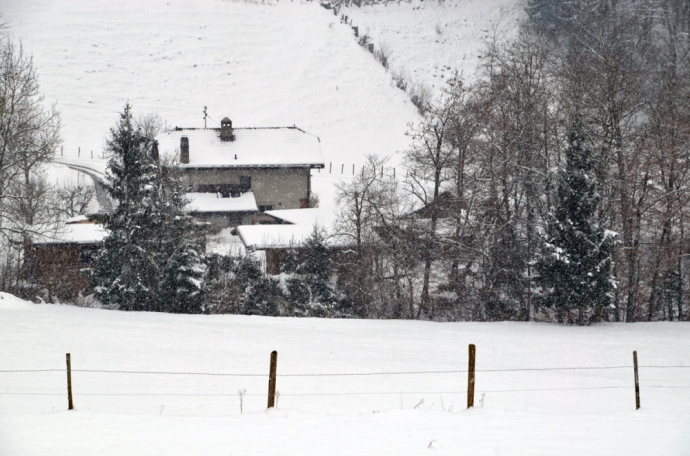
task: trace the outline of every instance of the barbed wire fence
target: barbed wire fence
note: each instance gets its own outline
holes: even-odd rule
[[[594,366],[568,366],[550,367],[474,369],[474,350],[470,348],[469,369],[402,371],[350,372],[281,373],[279,377],[294,378],[335,377],[409,376],[418,376],[468,374],[467,390],[423,391],[387,391],[329,392],[305,393],[278,393],[275,386],[278,378],[275,362],[272,362],[268,373],[168,371],[89,369],[73,369],[71,365],[70,354],[66,354],[66,368],[24,369],[0,369],[0,374],[65,372],[67,376],[68,409],[73,409],[71,373],[96,373],[112,375],[188,376],[263,378],[267,379],[269,384],[268,399],[268,408],[272,407],[277,395],[284,397],[327,396],[348,396],[430,394],[467,394],[467,408],[474,407],[474,390],[476,373],[485,373],[568,371],[587,371],[634,370],[636,409],[640,408],[640,390],[638,369],[690,369],[690,365],[648,365],[638,366],[636,352],[633,356],[633,365]],[[122,392],[89,392],[77,394],[81,396],[164,396],[213,397],[236,396],[239,393],[193,392],[152,393]],[[609,385],[611,386],[595,386],[540,388],[482,389],[481,393],[506,393],[560,391],[631,389],[630,386]],[[59,396],[65,393],[0,391],[0,396]],[[644,385],[650,389],[690,389],[690,385]],[[248,394],[244,391],[241,396],[267,396],[259,393]],[[271,354],[277,361],[277,351]]]

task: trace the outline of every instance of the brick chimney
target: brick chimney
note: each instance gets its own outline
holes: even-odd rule
[[[188,164],[189,162],[189,140],[187,136],[182,136],[180,140],[180,162],[183,164]]]
[[[221,121],[220,138],[221,141],[233,141],[235,138],[233,134],[232,121],[228,117],[224,117]]]

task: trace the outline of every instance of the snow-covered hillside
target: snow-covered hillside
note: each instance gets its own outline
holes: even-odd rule
[[[276,318],[221,315],[214,316],[131,313],[53,305],[34,305],[0,292],[0,455],[222,455],[297,454],[394,455],[423,454],[433,447],[443,454],[504,455],[690,455],[690,382],[690,323],[609,324],[581,327],[520,323],[434,323],[430,322]],[[476,408],[465,409],[467,373],[432,373],[427,371],[461,371],[467,368],[467,344],[477,344]],[[266,412],[267,375],[270,350],[278,350],[278,408]],[[632,350],[639,354],[642,408],[635,412],[632,361]],[[255,376],[174,375],[90,372],[86,370],[259,374]],[[71,352],[75,410],[67,412],[65,355]],[[428,373],[348,376],[289,376],[296,374],[411,372]],[[538,370],[560,367],[608,367],[612,369]],[[24,369],[56,369],[48,372],[1,372]],[[237,391],[246,388],[242,415]],[[683,368],[653,368],[649,366],[687,366]]]
[[[208,106],[209,126],[215,126],[222,117],[229,116],[237,127],[296,125],[320,137],[327,170],[315,173],[314,188],[324,205],[332,204],[335,183],[352,173],[352,165],[359,166],[367,154],[392,155],[391,167],[400,163],[396,153],[408,147],[408,138],[404,134],[409,123],[419,120],[407,94],[395,87],[390,74],[364,49],[356,43],[352,28],[316,2],[293,1],[155,0],[121,0],[104,3],[69,0],[0,0],[0,6],[12,37],[21,39],[26,50],[33,54],[47,102],[55,102],[62,113],[64,157],[78,156],[85,162],[100,156],[105,138],[126,101],[130,100],[138,114],[157,113],[172,126],[203,127],[203,107]],[[362,33],[369,32],[377,45],[384,40],[393,49],[393,68],[405,67],[412,78],[440,88],[453,68],[471,75],[476,65],[483,40],[496,23],[509,33],[522,13],[521,0],[415,2],[346,9]]]
[[[316,2],[269,1],[263,2],[168,0],[98,2],[22,0],[3,0],[2,10],[12,36],[21,39],[26,50],[32,53],[47,101],[55,101],[62,113],[65,156],[75,156],[81,147],[81,158],[100,155],[104,139],[128,99],[138,114],[157,113],[172,126],[202,127],[204,106],[208,106],[209,126],[216,126],[222,117],[229,116],[237,127],[296,125],[320,137],[326,163],[334,162],[334,172],[361,162],[366,154],[392,155],[408,146],[404,134],[408,123],[417,120],[416,111],[405,94],[392,86],[390,75],[354,41],[352,30]]]
[[[385,45],[391,50],[390,67],[393,72],[404,72],[412,82],[427,84],[437,96],[448,80],[456,70],[464,79],[472,80],[481,61],[483,50],[487,42],[496,36],[500,39],[509,39],[514,35],[525,16],[524,8],[527,2],[523,0],[458,0],[432,1],[415,0],[408,2],[393,2],[369,6],[343,8],[341,12],[359,28],[360,33],[370,37],[376,48]]]

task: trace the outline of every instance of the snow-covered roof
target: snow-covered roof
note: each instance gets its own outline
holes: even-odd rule
[[[269,215],[289,223],[280,225],[244,225],[237,228],[241,240],[247,248],[253,248],[257,250],[296,247],[301,246],[312,234],[315,228],[323,229],[327,232],[332,231],[335,215],[331,208],[310,208],[306,209],[276,210],[264,211]],[[326,243],[333,247],[347,245],[344,239],[327,236]]]
[[[67,223],[55,232],[41,236],[34,240],[35,245],[72,243],[73,244],[92,244],[102,242],[109,233],[102,225],[94,223],[76,223]]]
[[[273,210],[265,211],[266,214],[289,223],[297,225],[305,225],[312,228],[317,225],[328,230],[332,228],[335,221],[335,211],[331,208],[307,208],[303,209]]]
[[[253,192],[250,191],[242,193],[237,197],[230,197],[224,198],[215,193],[186,193],[187,197],[190,201],[187,207],[187,211],[194,213],[227,212],[257,212],[258,208],[256,202]]]
[[[163,156],[179,156],[181,137],[186,136],[189,141],[189,163],[180,165],[185,168],[246,167],[283,167],[294,166],[318,168],[325,167],[319,138],[296,127],[278,127],[274,128],[233,128],[234,141],[220,141],[220,128],[187,129],[177,128],[158,135],[159,153]]]
[[[304,225],[244,225],[236,228],[240,238],[246,247],[258,250],[283,248],[298,247],[302,245],[309,237],[315,228]]]

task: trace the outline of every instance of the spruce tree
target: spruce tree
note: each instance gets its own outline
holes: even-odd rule
[[[610,304],[613,281],[611,274],[614,241],[612,233],[597,225],[594,219],[600,198],[596,192],[593,154],[586,146],[581,127],[577,121],[569,138],[569,146],[566,151],[566,168],[559,174],[558,205],[549,222],[541,256],[536,260],[537,284],[545,290],[541,300],[545,306],[557,308],[560,322],[570,311],[579,310],[579,323],[584,324],[589,310],[595,309],[595,318],[600,318],[601,310]]]
[[[174,163],[159,162],[152,154],[153,142],[133,120],[131,107],[127,104],[116,127],[112,129],[106,146],[109,154],[107,191],[117,204],[113,213],[105,217],[105,226],[110,231],[98,256],[93,278],[97,297],[102,303],[125,310],[138,310],[183,313],[199,313],[204,311],[204,280],[206,268],[203,255],[203,231],[195,226],[190,216],[185,213],[186,200],[181,178]]]
[[[136,125],[133,119],[130,105],[126,104],[119,121],[115,127],[111,129],[106,145],[106,151],[110,156],[108,164],[106,188],[112,199],[118,202],[114,212],[105,217],[105,225],[109,233],[99,254],[93,276],[96,296],[102,303],[125,310],[153,310],[155,303],[151,291],[152,275],[156,273],[154,258],[149,255],[151,241],[154,236],[152,222],[155,167],[147,155],[149,141]]]
[[[329,255],[329,249],[325,242],[325,235],[316,228],[302,246],[302,254],[292,258],[282,271],[293,276],[285,282],[294,308],[293,313],[304,316],[315,316],[319,317],[332,316],[336,312],[337,298],[334,288],[330,281],[330,276],[333,265]]]
[[[161,277],[159,299],[159,310],[177,313],[200,313],[204,311],[206,266],[203,251],[204,230],[195,224],[191,216],[184,211],[188,203],[177,168],[173,164],[169,163],[158,167],[157,201],[159,206],[160,221],[158,231],[160,244],[156,254],[159,258]]]

